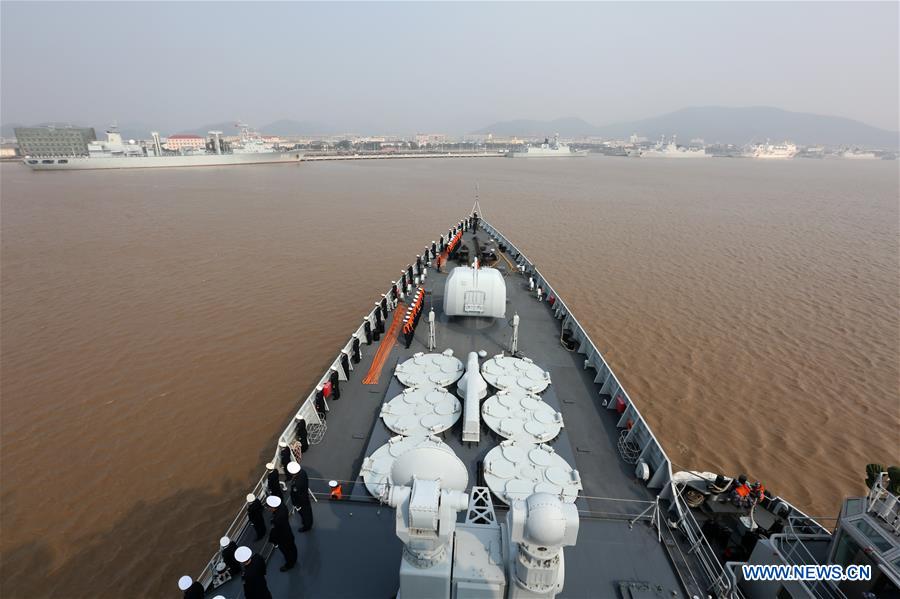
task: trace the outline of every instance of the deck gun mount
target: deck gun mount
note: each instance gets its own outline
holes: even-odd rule
[[[385,488],[382,494],[382,500],[396,509],[396,533],[404,545],[400,568],[400,588],[397,598],[450,598],[450,589],[454,532],[458,512],[468,507],[468,496],[464,491],[468,482],[468,472],[464,464],[447,446],[434,442],[408,452],[396,460],[391,469],[391,479],[394,484]]]
[[[576,506],[548,493],[536,493],[523,500],[513,500],[505,525],[497,523],[488,488],[473,487],[470,494],[464,491],[468,482],[468,472],[462,461],[445,445],[433,442],[405,453],[394,462],[391,471],[392,484],[382,492],[381,499],[396,509],[396,533],[404,545],[401,561],[399,599],[553,599],[562,590],[565,576],[563,547],[575,545],[580,525]],[[457,524],[457,511],[467,510],[466,522]]]

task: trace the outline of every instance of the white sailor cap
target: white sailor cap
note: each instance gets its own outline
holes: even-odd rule
[[[212,599],[227,599],[222,595],[217,595]]]
[[[298,413],[295,417],[295,419],[299,421],[304,419],[304,417],[302,413]]]
[[[250,560],[252,556],[252,551],[249,547],[245,546],[241,546],[236,549],[234,556],[236,561],[240,563],[244,563]]]
[[[288,446],[286,442],[282,441],[279,441],[278,446],[281,448],[285,448]]]
[[[299,473],[301,469],[300,464],[295,461],[288,462],[287,469],[288,473],[294,475]]]
[[[267,506],[271,508],[277,508],[281,506],[282,500],[278,497],[273,495],[267,497],[266,502]]]
[[[179,578],[178,582],[178,586],[181,591],[186,591],[193,583],[193,579],[189,576],[186,575]]]
[[[222,548],[226,548],[231,543],[231,539],[227,536],[223,536],[220,540],[220,547]]]
[[[275,470],[275,466],[273,462],[270,462],[265,465],[265,466],[267,470]]]
[[[338,481],[334,480],[330,480],[328,484],[330,488],[334,488],[338,486]]]
[[[246,498],[246,502],[249,503],[253,503],[257,498],[254,494],[250,493],[252,494],[247,494]]]

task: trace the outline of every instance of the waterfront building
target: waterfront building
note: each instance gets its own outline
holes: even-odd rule
[[[202,136],[190,134],[176,134],[168,137],[165,145],[167,149],[175,151],[188,150],[197,150],[205,148],[206,144],[206,139]]]

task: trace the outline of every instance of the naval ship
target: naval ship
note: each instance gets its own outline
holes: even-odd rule
[[[241,145],[230,150],[221,138],[222,131],[209,131],[209,149],[177,154],[164,152],[158,132],[152,133],[153,141],[147,147],[132,140],[124,140],[115,126],[106,131],[107,139],[88,143],[88,156],[24,156],[23,163],[33,170],[79,170],[219,166],[300,162],[304,152],[294,151],[278,151],[267,147],[257,139],[247,135],[247,129],[241,129]]]
[[[550,157],[567,157],[586,156],[589,152],[586,150],[572,150],[568,144],[560,142],[558,132],[552,141],[548,138],[545,138],[544,142],[538,146],[530,145],[521,150],[511,151],[507,154],[508,157],[519,158]]]
[[[647,149],[642,152],[642,157],[655,158],[707,158],[712,156],[701,147],[691,147],[679,146],[677,143],[677,137],[673,136],[672,140],[667,143],[662,139],[652,148]]]
[[[798,147],[794,144],[786,141],[782,143],[773,144],[768,142],[764,144],[759,144],[753,147],[750,153],[750,157],[754,158],[772,160],[782,160],[794,158],[798,153]]]
[[[293,409],[259,481],[234,500],[236,515],[221,540],[210,539],[211,560],[196,578],[186,575],[177,582],[185,597],[437,598],[716,598],[897,597],[900,586],[900,471],[873,466],[870,492],[844,501],[836,525],[825,527],[780,496],[745,478],[678,469],[568,304],[524,252],[484,218],[477,202],[470,214],[425,245],[373,303],[326,370]],[[829,567],[868,564],[868,580],[746,580],[742,566]],[[299,556],[293,568],[281,559],[286,540],[277,549],[247,516],[263,503],[288,520]]]

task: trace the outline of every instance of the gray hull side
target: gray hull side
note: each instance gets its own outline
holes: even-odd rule
[[[516,152],[507,154],[508,157],[515,158],[556,158],[579,157],[587,156],[589,152],[585,150],[576,151],[565,153],[561,152],[559,153],[546,153],[524,152]]]
[[[54,164],[44,164],[40,158],[37,164],[30,164],[26,158],[25,165],[34,170],[85,170],[110,169],[156,168],[219,166],[300,162],[303,158],[303,151],[270,153],[208,155],[188,156],[152,157],[128,158],[121,157],[113,158],[68,158],[68,163],[58,164],[54,158]]]

